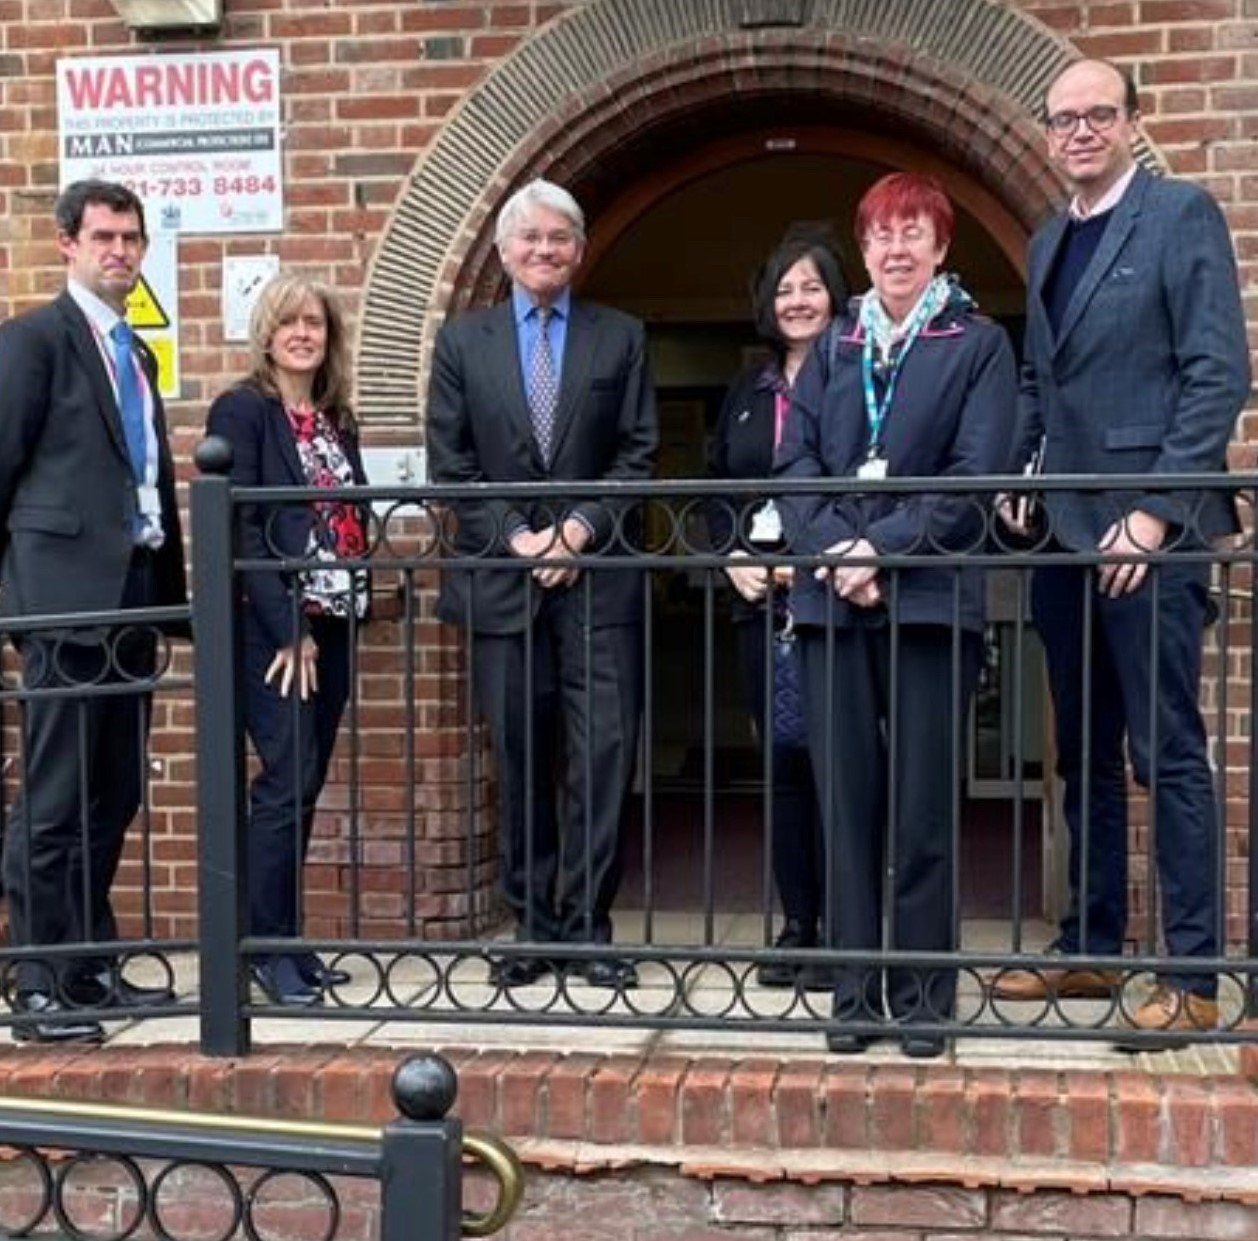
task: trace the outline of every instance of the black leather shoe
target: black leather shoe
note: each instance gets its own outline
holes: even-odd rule
[[[27,992],[16,997],[15,1008],[26,1015],[12,1025],[12,1036],[17,1043],[57,1044],[80,1043],[102,1043],[105,1038],[104,1028],[99,1022],[80,1018],[64,1021],[48,1020],[74,1011],[55,997],[42,992]]]
[[[139,1007],[162,1005],[173,1002],[175,998],[174,989],[168,986],[144,987],[107,973],[100,975],[86,975],[66,980],[62,989],[67,1005],[77,1008]]]
[[[621,991],[638,988],[639,976],[636,968],[632,963],[614,958],[600,958],[573,963],[573,972],[591,986]]]
[[[827,1033],[826,1038],[827,1049],[833,1054],[844,1055],[856,1055],[864,1053],[867,1049],[877,1041],[877,1036],[846,1031],[832,1031]]]
[[[349,971],[328,966],[317,954],[310,952],[301,954],[295,958],[298,970],[306,983],[314,987],[325,988],[346,985],[353,980]]]
[[[946,1049],[946,1041],[942,1036],[919,1034],[905,1034],[901,1040],[901,1047],[904,1054],[909,1057],[917,1059],[928,1059],[937,1058],[943,1055]]]
[[[254,963],[251,969],[253,980],[272,1003],[286,1006],[305,1007],[317,1005],[322,1002],[322,991],[306,982],[294,960],[289,957],[276,957],[266,961]]]
[[[492,985],[503,988],[509,988],[526,986],[536,982],[553,970],[553,963],[545,958],[525,957],[495,958],[490,965],[489,980]]]
[[[793,987],[805,968],[793,963],[781,961],[766,961],[757,968],[756,979],[759,986],[770,988],[784,988]],[[817,943],[816,927],[808,928],[799,922],[791,920],[786,922],[774,945],[775,950],[792,950],[815,947]]]

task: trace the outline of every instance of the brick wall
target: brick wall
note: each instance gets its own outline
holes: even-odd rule
[[[667,23],[690,11],[675,0],[465,3],[460,0],[341,0],[321,6],[306,0],[226,0],[223,33],[212,39],[144,44],[128,33],[108,0],[0,0],[0,313],[13,313],[47,298],[63,281],[48,218],[57,180],[54,66],[59,56],[267,45],[282,51],[287,221],[283,235],[184,238],[180,246],[181,359],[185,397],[170,408],[175,445],[186,478],[208,401],[242,371],[244,351],[223,342],[219,320],[220,264],[226,254],[269,252],[334,284],[359,328],[384,239],[415,177],[469,95],[530,42],[539,45],[577,17],[594,18],[604,3],[633,14],[648,48],[626,59],[609,105],[602,83],[554,104],[549,137],[602,109],[599,126],[583,138],[587,160],[619,141],[652,109],[649,81],[676,61],[708,52],[712,39],[672,47]],[[1254,0],[1013,0],[1002,7],[1042,22],[1059,44],[1132,63],[1143,85],[1150,137],[1172,170],[1207,184],[1229,212],[1248,285],[1258,258],[1258,5]],[[404,707],[388,668],[406,643],[426,670],[420,805],[414,806],[414,833],[430,850],[435,875],[420,915],[434,934],[457,930],[468,903],[449,876],[465,872],[466,860],[450,837],[463,786],[457,724],[435,708],[460,685],[460,664],[451,637],[429,623],[410,633],[389,622],[371,634],[364,657],[376,677],[362,717],[362,737],[373,758],[363,820],[385,868],[395,863],[412,822],[395,757]],[[157,932],[191,932],[194,780],[190,703],[174,700],[159,714],[157,747],[166,764],[154,790],[155,828],[164,855]],[[741,89],[756,84],[755,48],[779,36],[749,29],[740,19],[767,14],[836,14],[828,39],[841,42],[839,19],[901,21],[906,30],[938,20],[939,8],[916,0],[873,6],[839,0],[774,5],[755,0],[725,0],[711,7],[729,26],[729,83]],[[345,792],[335,785],[329,792],[311,879],[318,934],[342,931]],[[432,284],[432,304],[413,308],[428,335],[455,287],[484,289],[461,275],[461,260],[483,254],[491,201],[451,228],[451,245]],[[1228,718],[1228,820],[1237,857],[1247,814],[1247,720],[1239,697]],[[1018,110],[994,98],[989,149],[1016,187],[1047,186],[1052,180],[1018,155]],[[411,396],[367,429],[368,445],[412,444],[421,437],[422,370],[407,390]],[[884,68],[854,91],[878,99],[916,71],[909,51],[887,47]],[[395,881],[383,879],[372,905],[373,930],[393,927],[402,900]],[[527,150],[546,168],[547,154],[534,142],[486,180],[494,196],[525,167]],[[924,94],[912,105],[946,137],[949,99]],[[1233,457],[1237,466],[1252,466],[1251,437],[1258,429],[1249,414]],[[1233,929],[1244,929],[1240,875],[1232,895]],[[1238,648],[1248,642],[1249,617],[1237,614],[1231,635]],[[431,616],[431,580],[419,585],[419,615]],[[812,64],[805,36],[794,52],[802,73]],[[1019,71],[1032,83],[1043,58]],[[1251,317],[1258,325],[1258,305],[1250,292]],[[940,81],[958,78],[941,63]]]

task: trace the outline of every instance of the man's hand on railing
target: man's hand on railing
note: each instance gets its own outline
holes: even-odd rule
[[[279,678],[278,691],[281,697],[287,697],[296,677],[300,698],[304,701],[318,691],[317,663],[318,649],[313,639],[306,636],[299,645],[280,648],[268,668],[264,679],[266,684],[271,684],[275,678]]]
[[[592,535],[585,523],[576,518],[567,518],[559,528],[552,525],[537,531],[520,530],[511,537],[510,544],[513,553],[523,558],[538,559],[557,562],[553,564],[538,564],[532,571],[533,579],[544,589],[570,586],[577,581],[580,571],[572,562],[588,543]]]
[[[1112,524],[1101,538],[1097,550],[1113,558],[1118,562],[1099,566],[1101,592],[1112,599],[1136,591],[1144,581],[1148,567],[1147,563],[1130,557],[1141,557],[1160,548],[1165,538],[1167,524],[1165,520],[1140,510],[1133,510]],[[1125,562],[1117,561],[1119,557],[1126,558]]]
[[[814,571],[818,581],[829,579],[837,596],[856,606],[873,607],[881,603],[881,593],[877,582],[878,566],[874,563],[848,565],[824,566]],[[877,555],[877,551],[867,539],[842,540],[826,550],[826,555],[872,561]]]

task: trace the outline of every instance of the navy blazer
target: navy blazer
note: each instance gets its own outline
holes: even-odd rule
[[[427,450],[431,479],[439,483],[509,482],[555,480],[646,480],[651,476],[658,435],[655,399],[647,362],[642,323],[613,309],[573,299],[568,323],[550,464],[537,451],[523,379],[512,302],[462,314],[444,324],[437,338],[427,407]],[[540,530],[576,514],[594,532],[584,558],[637,544],[637,505],[615,500],[569,502],[561,499],[516,506],[504,500],[459,503],[455,551],[470,556],[510,557],[509,539],[521,526]],[[446,571],[437,610],[442,619],[489,633],[517,633],[528,625],[546,592],[530,588],[528,574],[517,570]],[[589,571],[592,623],[597,626],[634,623],[642,616],[644,573],[632,568]]]
[[[1115,209],[1094,255],[1068,305],[1059,332],[1054,336],[1043,300],[1043,290],[1069,224],[1063,212],[1033,237],[1029,259],[1028,315],[1021,385],[1019,447],[1024,462],[1043,435],[1046,474],[1173,474],[1225,471],[1227,444],[1250,391],[1249,346],[1230,237],[1221,210],[1205,191],[1190,182],[1158,178],[1140,168]],[[1125,512],[1139,507],[1180,527],[1170,537],[1195,545],[1238,529],[1234,505],[1222,492],[1088,495],[1045,492],[1054,531],[1061,544],[1079,550],[1093,550],[1108,527]]]
[[[67,291],[49,304],[0,324],[0,380],[4,392],[0,428],[0,557],[4,563],[0,607],[6,615],[43,615],[119,608],[134,548],[134,531],[138,514],[135,482],[114,390],[89,321]],[[158,455],[157,479],[165,540],[156,557],[154,605],[179,606],[186,602],[184,555],[172,460],[154,356],[139,336],[135,344],[150,385]],[[185,626],[170,626],[172,632],[185,633]]]
[[[904,359],[882,435],[889,477],[990,476],[1008,470],[1016,414],[1017,382],[1013,352],[1004,329],[972,311],[950,303],[919,336]],[[785,496],[781,504],[788,543],[794,554],[820,554],[841,541],[865,537],[880,554],[920,555],[924,564],[901,570],[895,597],[900,622],[952,625],[956,585],[960,585],[960,623],[969,630],[982,628],[984,612],[981,570],[931,568],[930,555],[982,545],[989,498],[922,493],[898,495],[856,492],[843,497]],[[863,329],[851,311],[831,325],[812,350],[799,375],[778,455],[776,474],[790,478],[854,477],[868,453],[869,433],[862,377]],[[891,592],[884,588],[884,603],[871,610],[826,596],[831,586],[817,582],[810,571],[797,571],[791,593],[791,609],[797,624],[851,626],[885,622]]]
[[[216,397],[207,416],[206,434],[221,436],[231,444],[233,456],[230,477],[234,485],[244,487],[306,487],[310,485],[300,458],[292,426],[281,402],[243,383]],[[249,505],[240,506],[238,556],[249,559],[305,557],[315,517],[310,505]],[[294,645],[305,632],[305,618],[299,600],[294,599],[294,575],[279,572],[251,571],[245,575],[246,604],[277,649]],[[357,436],[353,431],[341,430],[339,438],[351,466],[355,485],[367,483]]]

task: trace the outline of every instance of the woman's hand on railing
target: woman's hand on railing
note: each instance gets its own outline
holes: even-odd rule
[[[815,570],[814,576],[820,581],[829,580],[837,596],[856,606],[873,607],[881,603],[881,592],[877,581],[878,567],[873,561],[878,552],[866,538],[841,541],[826,550],[826,555],[870,561],[864,564],[823,566]]]
[[[735,588],[744,599],[751,603],[761,602],[767,595],[769,576],[768,567],[761,565],[726,565],[724,571]],[[730,554],[731,559],[747,557],[747,552],[737,549]]]

